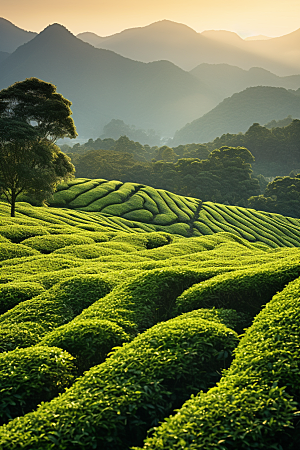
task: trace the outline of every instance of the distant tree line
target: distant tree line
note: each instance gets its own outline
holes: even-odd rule
[[[295,119],[284,127],[267,128],[255,123],[243,134],[226,134],[209,143],[180,145],[176,147],[143,145],[124,136],[116,140],[112,138],[90,140],[82,145],[76,144],[72,147],[65,145],[61,149],[68,154],[76,168],[76,177],[115,179],[125,182],[129,181],[169,190],[179,194],[200,198],[204,201],[212,201],[249,207],[296,217],[300,217],[300,182],[297,174],[300,170],[300,120]]]
[[[164,146],[155,151],[157,157],[161,156],[166,159],[147,161],[136,160],[133,153],[115,150],[91,150],[83,154],[73,153],[69,155],[76,168],[76,177],[117,179],[123,182],[134,182],[168,190],[182,195],[200,198],[205,201],[211,201],[246,206],[248,197],[260,194],[259,180],[252,178],[251,164],[254,159],[250,152],[242,147],[235,148],[229,147],[223,147],[210,153],[202,151],[206,158],[179,158],[172,148]],[[197,147],[194,152],[202,153]],[[176,155],[176,162],[171,161]]]

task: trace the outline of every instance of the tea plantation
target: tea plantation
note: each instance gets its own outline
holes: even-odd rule
[[[174,449],[252,450],[256,449],[299,450],[300,437],[300,220],[274,214],[202,201],[142,185],[102,180],[75,179],[60,186],[48,207],[33,206],[25,201],[16,204],[16,217],[11,218],[9,204],[0,201],[0,450],[31,449],[169,450]]]

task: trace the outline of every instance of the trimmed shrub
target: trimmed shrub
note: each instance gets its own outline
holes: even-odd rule
[[[153,214],[149,211],[145,209],[139,209],[137,210],[131,211],[124,214],[123,215],[124,218],[127,219],[135,221],[147,222],[151,222],[153,219]]]
[[[109,293],[112,288],[113,283],[107,280],[101,275],[83,275],[70,278],[54,286],[44,293],[32,299],[23,302],[7,312],[0,317],[0,323],[9,324],[9,323],[32,322],[39,323],[49,331],[59,326],[69,322],[86,308],[103,296]]]
[[[46,227],[42,226],[35,226],[19,225],[16,224],[12,225],[0,226],[0,234],[14,243],[20,243],[25,239],[30,238],[36,236],[48,235],[49,233]]]
[[[0,247],[0,261],[1,261],[14,258],[26,257],[34,255],[39,255],[38,251],[27,247],[27,246],[20,244],[9,243],[3,242]]]
[[[43,287],[40,284],[32,282],[16,282],[12,283],[9,283],[2,286],[0,284],[0,314],[4,313],[18,304],[24,301],[32,298],[40,294],[45,291]]]
[[[114,323],[107,320],[102,320],[92,319],[82,320],[78,319],[60,327],[49,333],[40,341],[39,345],[53,347],[58,347],[66,351],[76,358],[76,364],[81,374],[90,368],[103,362],[113,347],[119,346],[124,342],[129,341],[129,335],[124,332],[123,329]]]
[[[251,325],[253,319],[250,315],[242,312],[238,312],[232,309],[217,309],[214,308],[210,309],[200,309],[189,312],[177,317],[178,319],[182,317],[189,318],[198,319],[202,319],[214,322],[221,323],[227,327],[230,328],[239,334],[241,334],[245,329]]]
[[[53,441],[59,449],[102,448],[109,450],[126,449],[141,442],[147,430],[178,406],[193,393],[201,389],[207,389],[218,377],[218,373],[223,366],[225,350],[230,360],[230,355],[237,342],[237,334],[223,325],[201,320],[177,318],[165,323],[161,323],[137,337],[131,342],[118,349],[102,364],[85,373],[67,392],[48,404],[42,405],[37,411],[17,420],[12,421],[2,432],[0,444],[4,450],[10,445],[10,450],[16,449],[21,441],[24,449],[53,449]]]
[[[49,401],[70,386],[75,379],[76,373],[76,368],[73,362],[74,358],[66,352],[54,347],[33,347],[25,349],[18,349],[0,355],[0,420],[2,423],[8,420],[26,413],[34,409],[42,401]]]
[[[95,241],[90,237],[80,234],[68,234],[64,235],[60,234],[58,235],[42,236],[30,238],[23,241],[22,244],[28,246],[41,252],[42,253],[50,253],[58,249],[63,248],[67,246],[74,245],[95,244]]]
[[[38,343],[46,333],[48,331],[42,325],[32,322],[28,321],[26,322],[1,324],[0,329],[0,352],[6,352],[11,351],[17,348],[23,348],[30,347]]]
[[[247,450],[252,449],[297,450],[299,446],[300,431],[299,422],[300,381],[300,306],[299,302],[300,292],[300,279],[297,279],[275,296],[254,320],[253,324],[246,332],[236,350],[235,358],[231,366],[225,373],[218,386],[187,401],[175,416],[169,418],[156,430],[154,436],[145,441],[144,449],[166,450],[187,448],[192,449],[226,449]]]
[[[122,327],[128,332],[132,334],[143,331],[151,327],[158,322],[173,317],[172,311],[177,297],[188,287],[201,280],[204,280],[215,275],[220,270],[212,269],[190,269],[189,268],[165,268],[150,270],[147,272],[139,274],[128,281],[116,287],[110,294],[96,302],[90,307],[83,311],[80,318],[87,319],[95,318],[100,319],[106,319],[115,322]]]
[[[222,274],[193,286],[176,299],[175,313],[185,312],[200,308],[210,308],[214,307],[219,308],[231,308],[242,312],[246,312],[253,316],[258,313],[263,305],[270,300],[275,293],[284,288],[286,284],[300,276],[300,264],[298,260],[294,260],[291,258],[275,263],[266,264],[262,267],[254,267]]]
[[[94,245],[90,244],[82,245],[72,245],[53,251],[54,254],[75,256],[75,257],[83,259],[92,259],[99,258],[105,256],[113,255],[113,256],[124,253],[122,249],[111,248],[108,246],[103,246],[102,243],[96,244],[94,242]]]

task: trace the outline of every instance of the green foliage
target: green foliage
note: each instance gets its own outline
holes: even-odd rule
[[[33,346],[39,342],[45,334],[46,332],[45,328],[41,325],[37,323],[26,321],[28,322],[21,322],[17,323],[11,322],[5,323],[1,323],[0,332],[0,352],[8,352],[13,350],[17,348],[24,348]]]
[[[292,217],[300,218],[300,174],[293,177],[288,176],[282,177],[277,177],[267,185],[264,195],[257,196],[253,196],[248,199],[248,203],[249,207],[264,211],[273,212]]]
[[[0,315],[12,308],[16,305],[28,299],[30,299],[44,292],[44,288],[38,283],[32,282],[16,282],[12,283],[8,283],[4,285],[0,286]]]
[[[233,331],[220,324],[211,324],[204,320],[187,319],[182,317],[158,325],[135,338],[132,342],[115,351],[106,362],[90,370],[67,392],[47,405],[43,405],[37,412],[10,423],[6,430],[6,437],[1,442],[3,449],[7,448],[5,441],[9,438],[12,450],[20,432],[23,436],[24,448],[52,448],[51,437],[55,431],[55,443],[62,449],[94,447],[98,446],[107,449],[127,448],[131,445],[140,443],[150,425],[156,425],[160,419],[177,407],[194,392],[200,388],[207,389],[214,378],[218,378],[218,372],[229,358],[231,353],[237,342],[237,336]],[[32,432],[32,420],[39,435]],[[72,410],[72,419],[68,418]],[[159,350],[160,358],[156,358]]]
[[[0,235],[8,239],[14,243],[19,243],[28,238],[36,236],[48,235],[49,233],[45,227],[41,226],[28,226],[24,224],[10,224],[12,225],[0,226]]]
[[[54,347],[34,347],[25,349],[18,349],[0,355],[0,390],[1,394],[0,409],[0,420],[2,423],[8,420],[33,410],[42,401],[49,401],[70,386],[75,379],[76,372],[76,368],[73,362],[73,357],[66,352]]]
[[[282,262],[267,264],[262,267],[255,267],[222,274],[200,283],[193,286],[176,299],[176,312],[184,312],[199,308],[209,308],[213,307],[220,308],[231,308],[241,312],[247,312],[253,316],[261,309],[262,305],[269,301],[276,292],[283,289],[286,284],[300,276],[300,263],[296,260],[287,260]]]
[[[75,362],[80,373],[82,373],[90,368],[103,362],[113,347],[119,346],[124,342],[129,341],[129,336],[123,330],[123,329],[114,323],[107,320],[90,319],[82,320],[78,319],[60,327],[49,333],[40,341],[39,345],[53,347],[58,347],[66,351],[76,358]]]
[[[299,441],[299,431],[297,406],[300,397],[299,384],[300,369],[299,364],[299,327],[300,311],[299,304],[300,282],[298,278],[274,297],[255,319],[252,326],[247,330],[236,350],[233,363],[223,376],[220,383],[205,394],[201,393],[187,401],[176,415],[166,420],[155,432],[152,438],[147,439],[143,448],[148,449],[178,449],[184,447],[194,449],[226,448],[241,449],[296,449]]]
[[[13,258],[20,258],[26,256],[31,256],[39,254],[38,250],[31,249],[24,245],[11,243],[9,242],[2,242],[0,248],[0,261],[1,261]]]
[[[100,298],[104,296],[110,292],[112,286],[111,282],[105,280],[103,276],[99,275],[86,275],[82,276],[74,276],[54,286],[44,293],[32,299],[23,302],[7,312],[0,317],[0,323],[4,324],[26,322],[34,322],[42,325],[45,329],[50,331],[54,328],[69,322],[83,310]]]
[[[58,234],[60,235],[41,236],[25,239],[22,244],[37,250],[42,253],[50,253],[58,249],[66,247],[72,245],[76,245],[93,244],[96,242],[90,237],[88,237],[81,234],[74,234],[68,235]]]
[[[29,78],[22,82],[18,82],[6,89],[0,90],[0,120],[2,132],[0,139],[0,183],[1,191],[11,206],[11,216],[15,217],[15,204],[17,197],[21,194],[33,195],[34,200],[43,201],[51,196],[59,181],[72,177],[75,171],[70,159],[54,143],[57,139],[65,136],[73,137],[77,135],[73,121],[70,116],[70,102],[56,92],[56,87],[50,83],[46,83],[36,78]]]

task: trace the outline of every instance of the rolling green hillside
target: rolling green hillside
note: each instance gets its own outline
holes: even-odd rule
[[[102,180],[76,179],[60,186],[49,207],[37,207],[25,202],[17,203],[15,218],[9,217],[9,204],[0,201],[0,426],[0,448],[4,450],[25,449],[81,449],[128,450],[134,446],[157,449],[194,449],[245,450],[250,448],[283,450],[296,450],[299,439],[298,415],[300,394],[299,335],[300,220],[243,208],[205,202],[142,185]],[[147,431],[158,426],[147,438]]]

